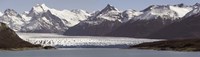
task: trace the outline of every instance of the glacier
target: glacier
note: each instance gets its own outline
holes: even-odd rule
[[[29,42],[33,44],[39,44],[43,46],[49,46],[62,47],[79,46],[79,47],[82,46],[100,46],[98,47],[105,46],[109,46],[122,45],[126,45],[126,46],[130,45],[134,45],[146,42],[160,41],[162,39],[138,39],[134,38],[122,37],[105,37],[89,36],[67,36],[51,33],[17,33],[19,36],[20,37],[24,40]]]

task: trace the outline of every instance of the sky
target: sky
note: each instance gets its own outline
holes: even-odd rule
[[[90,12],[103,9],[107,4],[110,4],[114,6],[120,10],[132,9],[140,11],[141,10],[146,8],[151,5],[166,5],[170,4],[171,5],[183,3],[187,5],[192,5],[196,3],[200,3],[200,0],[0,0],[0,12],[2,12],[7,9],[12,9],[16,10],[16,11],[21,13],[25,11],[29,11],[31,8],[37,4],[43,4],[43,3],[47,5],[48,7],[57,9],[61,10],[66,9],[70,10],[75,9],[82,9]]]

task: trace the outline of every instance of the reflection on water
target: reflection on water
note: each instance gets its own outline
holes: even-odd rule
[[[194,57],[198,57],[200,56],[200,52],[182,52],[166,51],[162,51],[146,50],[130,49],[122,49],[106,48],[61,48],[63,49],[53,50],[35,50],[19,51],[0,51],[0,57],[192,57],[190,56]]]

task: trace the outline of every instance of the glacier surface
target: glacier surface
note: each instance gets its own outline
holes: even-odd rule
[[[22,39],[29,42],[33,44],[40,44],[44,46],[88,46],[86,45],[91,46],[105,46],[114,45],[112,46],[117,45],[134,45],[142,43],[147,42],[159,41],[161,39],[138,39],[134,38],[120,37],[105,37],[89,36],[65,36],[52,33],[17,33]]]

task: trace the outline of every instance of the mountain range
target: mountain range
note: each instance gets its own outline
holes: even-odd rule
[[[186,15],[183,19],[184,20],[182,20],[178,22],[173,23],[170,25],[165,27],[157,32],[152,34],[147,37],[152,38],[173,38],[171,39],[176,38],[200,38],[200,29],[199,31],[200,27],[200,4],[196,4],[194,9]]]
[[[196,34],[200,33],[200,32],[196,31],[198,29],[193,27],[198,27],[200,27],[198,25],[194,25],[194,24],[198,24],[199,15],[200,11],[200,4],[196,3],[195,5],[175,4],[177,5],[151,5],[145,9],[140,11],[138,11],[131,9],[122,11],[117,9],[117,8],[109,4],[104,8],[101,10],[90,13],[84,10],[77,9],[75,10],[59,10],[52,8],[47,7],[45,4],[36,4],[38,5],[32,7],[30,11],[24,11],[26,12],[20,14],[16,12],[16,11],[12,9],[8,9],[3,12],[5,13],[0,13],[0,22],[3,22],[7,24],[12,29],[19,32],[27,32],[48,33],[60,33],[65,35],[78,36],[108,36],[125,37],[154,38],[161,38],[167,36],[171,38],[177,38],[174,36],[169,36],[172,35],[178,35],[182,33],[181,35],[186,33],[189,32]],[[189,28],[185,28],[189,26],[195,26]],[[196,32],[192,32],[191,28]],[[183,28],[185,32],[185,33],[182,32]],[[190,25],[186,25],[184,24],[188,24],[191,23]],[[177,34],[172,34],[176,32]],[[189,30],[190,31],[185,31],[185,30]],[[182,24],[182,27],[178,27],[181,26]],[[176,29],[173,28],[176,27]]]
[[[73,26],[77,24],[81,21],[86,20],[90,15],[90,14],[83,10],[58,10],[51,8],[48,7],[44,4],[37,4],[36,6],[32,7],[30,11],[25,11],[24,13],[20,14],[16,12],[16,11],[12,9],[8,9],[4,11],[4,13],[0,19],[2,23],[3,22],[7,24],[8,24],[9,27],[16,31],[25,32],[32,32],[49,33],[59,33],[63,32],[68,29],[68,28]]]

